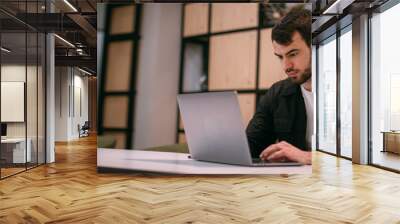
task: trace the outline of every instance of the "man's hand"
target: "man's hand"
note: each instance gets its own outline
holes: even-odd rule
[[[307,165],[311,164],[311,152],[309,152],[303,151],[292,145],[284,141],[281,141],[281,142],[271,145],[264,150],[260,155],[261,160],[278,161],[286,161],[286,160],[298,162]]]

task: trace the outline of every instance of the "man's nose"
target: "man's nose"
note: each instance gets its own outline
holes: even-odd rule
[[[283,58],[283,62],[284,70],[286,71],[293,68],[293,64],[291,60],[285,58],[284,60]]]

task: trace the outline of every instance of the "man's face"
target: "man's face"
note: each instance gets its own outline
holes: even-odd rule
[[[299,32],[295,31],[292,36],[292,42],[288,45],[283,45],[279,44],[275,41],[273,41],[273,46],[275,55],[280,59],[282,67],[286,74],[290,77],[293,82],[300,85],[306,81],[311,78],[311,49],[302,38]]]

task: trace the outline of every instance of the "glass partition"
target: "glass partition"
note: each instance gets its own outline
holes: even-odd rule
[[[319,45],[318,52],[318,94],[318,121],[317,125],[318,131],[318,149],[327,152],[336,154],[336,136],[337,131],[336,114],[336,69],[336,36],[334,35],[326,41]]]
[[[38,71],[37,80],[37,104],[38,102],[37,109],[37,131],[38,129],[37,138],[37,161],[39,165],[45,163],[46,154],[45,147],[46,147],[45,142],[45,99],[46,89],[45,91],[46,86],[45,81],[46,81],[45,76],[46,54],[45,47],[46,43],[45,34],[39,32],[38,37],[38,58],[37,73]]]
[[[0,39],[1,55],[0,59],[1,103],[0,109],[1,113],[1,132],[0,157],[0,179],[12,175],[27,170],[45,162],[45,70],[44,68],[46,55],[45,50],[45,35],[38,30],[13,17],[12,14],[5,14],[0,11]],[[30,13],[43,13],[44,9],[40,6],[44,5],[44,1],[33,1],[35,2],[19,1],[17,5],[15,2],[9,1],[0,3],[1,8],[15,9],[20,17],[26,15],[25,12]]]
[[[381,13],[373,15],[371,19],[371,29],[372,33],[371,54],[372,65],[371,76],[371,103],[370,119],[371,123],[370,128],[372,147],[372,164],[381,166],[397,170],[400,170],[400,102],[399,98],[400,94],[400,72],[397,55],[400,50],[398,42],[398,30],[394,29],[400,19],[400,5],[397,5]]]
[[[1,104],[0,108],[1,112],[2,136],[1,143],[1,176],[4,177],[26,170],[26,162],[31,162],[31,149],[30,147],[31,141],[27,141],[26,108],[26,95],[27,87],[26,83],[27,73],[26,59],[27,59],[26,45],[27,37],[25,32],[10,32],[1,34],[1,88]]]
[[[38,94],[38,90],[37,86],[38,82],[38,65],[37,67],[38,59],[38,51],[37,47],[38,43],[38,36],[36,32],[27,32],[27,75],[26,73],[27,81],[26,79],[27,88],[26,108],[27,114],[27,136],[28,148],[31,152],[27,155],[30,157],[27,163],[28,169],[37,165],[37,155],[38,143],[37,138],[38,106],[37,108],[38,102],[37,103]]]
[[[340,94],[340,149],[341,155],[348,158],[352,158],[352,38],[351,25],[343,30],[339,40],[340,40]]]

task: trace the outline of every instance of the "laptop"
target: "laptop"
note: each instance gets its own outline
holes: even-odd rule
[[[302,164],[295,162],[270,162],[257,159],[252,159],[238,102],[237,93],[232,90],[227,92],[211,92],[205,93],[183,94],[178,94],[178,103],[184,126],[186,138],[192,159],[203,161],[238,165],[249,166],[298,166]]]

